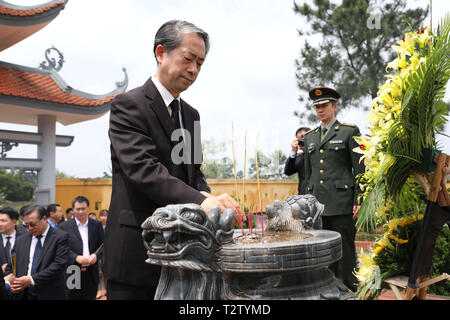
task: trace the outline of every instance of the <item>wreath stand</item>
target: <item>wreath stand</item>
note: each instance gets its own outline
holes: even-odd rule
[[[450,275],[445,273],[432,279],[429,278],[431,271],[433,253],[436,239],[445,223],[450,223],[450,197],[446,187],[447,177],[450,173],[450,156],[441,152],[432,159],[437,164],[433,174],[423,171],[414,173],[426,193],[428,200],[427,207],[419,236],[418,244],[415,252],[409,277],[405,276],[398,276],[389,278],[385,280],[392,290],[397,300],[411,300],[415,298],[419,300],[424,300],[426,296],[428,286],[437,282],[444,280],[450,280]],[[399,288],[404,289],[402,295]]]

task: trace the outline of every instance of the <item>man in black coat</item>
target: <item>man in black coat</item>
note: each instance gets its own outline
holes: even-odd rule
[[[7,265],[11,259],[11,253],[14,249],[15,242],[17,238],[26,233],[27,231],[16,227],[17,221],[19,219],[19,215],[17,211],[10,207],[0,208],[0,232],[1,236],[0,247],[0,265],[4,273]]]
[[[179,97],[181,93],[194,83],[205,60],[209,47],[208,34],[189,22],[173,20],[164,24],[156,33],[154,47],[154,54],[158,64],[156,74],[142,86],[116,97],[111,105],[109,137],[111,142],[112,178],[112,194],[105,236],[104,261],[104,273],[107,280],[107,299],[153,299],[160,275],[160,267],[146,264],[147,254],[143,244],[141,224],[158,208],[169,204],[190,203],[200,204],[207,213],[213,207],[238,209],[238,204],[228,195],[212,196],[203,174],[200,170],[202,160],[199,112]]]
[[[305,168],[304,159],[304,136],[310,129],[306,127],[302,127],[297,130],[295,134],[296,138],[292,141],[291,146],[292,150],[290,155],[286,162],[284,170],[284,174],[289,176],[298,173],[298,194],[303,196],[306,192]],[[297,152],[301,149],[302,153]]]
[[[81,275],[80,288],[69,288],[68,295],[69,300],[95,300],[99,281],[98,259],[102,252],[104,233],[102,227],[101,222],[88,217],[89,209],[89,200],[83,196],[78,196],[73,200],[72,205],[74,212],[74,218],[63,223],[59,227],[59,229],[68,233],[70,237],[70,247],[69,260],[70,264],[80,266]]]
[[[15,245],[16,263],[16,276],[11,286],[12,292],[16,295],[16,299],[33,300],[65,300],[65,273],[68,261],[69,245],[69,238],[67,233],[50,227],[47,221],[47,209],[41,206],[29,206],[24,212],[24,223],[30,232],[16,239]],[[11,264],[8,264],[7,270],[12,270]]]

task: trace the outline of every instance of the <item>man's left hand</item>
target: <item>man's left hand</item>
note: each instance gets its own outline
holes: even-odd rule
[[[13,293],[17,293],[23,290],[28,287],[30,287],[32,283],[31,278],[30,276],[21,276],[23,277],[15,278],[12,284],[11,285],[11,289]]]
[[[97,262],[97,258],[96,254],[91,254],[89,258],[88,257],[89,265],[92,265],[96,263]]]

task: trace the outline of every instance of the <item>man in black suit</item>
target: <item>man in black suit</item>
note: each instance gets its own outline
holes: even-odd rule
[[[20,236],[26,233],[26,231],[17,228],[16,224],[19,217],[19,213],[12,208],[8,207],[0,209],[0,232],[1,236],[0,247],[0,265],[4,273],[7,265],[11,260],[11,252],[13,251],[16,239]]]
[[[81,289],[73,288],[68,291],[68,298],[71,300],[95,300],[99,281],[98,259],[102,249],[104,235],[101,222],[88,217],[89,209],[89,200],[83,196],[78,196],[73,200],[72,205],[74,212],[74,218],[65,222],[60,225],[59,229],[68,233],[70,237],[70,249],[69,260],[70,264],[77,264],[81,269]]]
[[[111,143],[111,153],[113,180],[111,201],[105,236],[104,271],[107,282],[107,291],[108,299],[153,299],[160,275],[160,267],[146,264],[147,254],[143,244],[141,224],[158,208],[169,204],[190,203],[200,204],[207,213],[213,207],[237,209],[239,205],[227,193],[216,197],[209,194],[210,189],[200,168],[202,160],[199,117],[198,111],[180,98],[180,94],[194,83],[205,60],[209,47],[209,38],[207,33],[189,22],[173,20],[164,24],[156,33],[154,45],[154,54],[157,61],[157,73],[142,86],[116,97],[111,106],[109,135]]]
[[[67,233],[50,227],[47,221],[47,209],[41,206],[28,206],[24,212],[24,223],[29,233],[16,239],[15,247],[16,259],[16,276],[11,285],[11,289],[18,299],[31,300],[60,300],[65,298],[65,273],[68,261],[69,245],[69,237]],[[11,264],[8,264],[7,270],[12,270]]]
[[[291,144],[292,151],[289,157],[286,162],[284,170],[284,175],[291,175],[297,173],[298,175],[298,194],[302,195],[306,194],[305,166],[304,159],[304,136],[310,129],[306,127],[302,127],[296,130],[296,137]],[[303,152],[301,153],[297,152],[300,150]]]

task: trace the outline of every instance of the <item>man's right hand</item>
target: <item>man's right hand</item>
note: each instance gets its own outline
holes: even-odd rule
[[[207,213],[214,207],[220,207],[222,213],[226,209],[233,209],[234,213],[233,225],[239,225],[240,220],[239,213],[239,205],[230,195],[226,194],[222,194],[218,196],[212,196],[208,197],[202,202],[201,206],[203,210]],[[245,216],[242,216],[243,220],[245,220]]]

